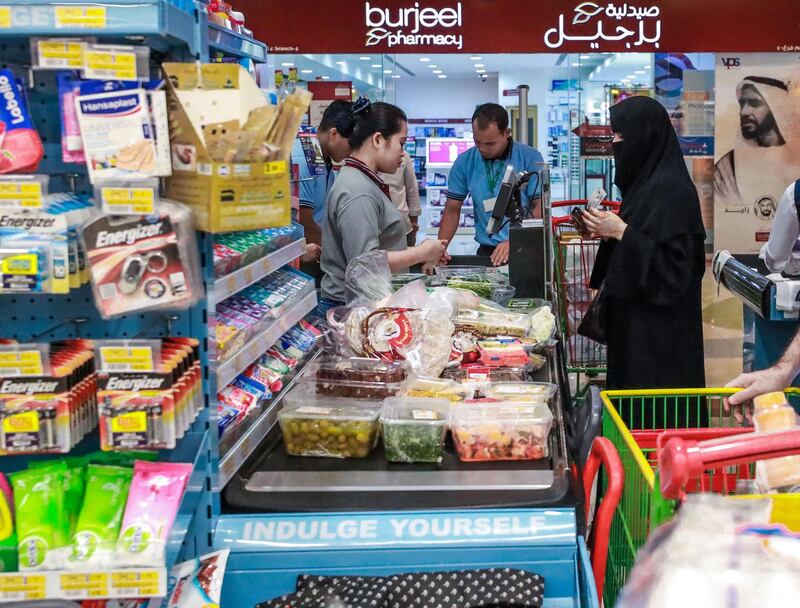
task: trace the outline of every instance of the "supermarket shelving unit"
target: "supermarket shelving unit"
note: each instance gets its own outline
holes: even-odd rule
[[[167,567],[95,572],[76,571],[62,572],[0,573],[0,603],[18,600],[128,598],[164,595],[168,570],[174,563],[211,549],[213,526],[220,512],[219,488],[219,447],[216,414],[216,391],[271,345],[280,335],[314,308],[317,299],[313,293],[299,299],[247,348],[258,346],[261,351],[250,350],[220,367],[221,379],[216,376],[211,330],[215,304],[298,258],[303,251],[304,241],[295,242],[222,279],[214,279],[212,235],[198,233],[206,296],[190,310],[131,314],[104,321],[96,310],[89,284],[68,294],[0,295],[0,336],[30,342],[72,338],[154,338],[172,335],[200,338],[205,408],[175,449],[159,453],[159,460],[194,463],[194,470],[166,547]],[[62,163],[59,103],[54,72],[30,71],[29,37],[93,36],[99,41],[146,45],[151,48],[152,75],[158,75],[161,61],[208,61],[210,51],[257,62],[266,60],[267,45],[209,22],[204,2],[192,0],[105,0],[101,3],[61,0],[54,2],[9,0],[0,7],[0,62],[30,83],[26,92],[32,115],[46,151],[37,173],[50,174],[50,192],[71,191],[81,194],[93,194],[83,165]],[[0,458],[0,471],[11,472],[25,468],[30,460],[59,458],[55,456],[12,456]],[[74,455],[100,449],[97,429],[71,450]],[[225,456],[235,459],[242,446],[237,444]]]

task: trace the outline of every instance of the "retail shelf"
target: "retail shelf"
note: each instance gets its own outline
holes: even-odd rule
[[[265,62],[267,57],[267,45],[254,39],[235,32],[224,27],[213,23],[208,23],[208,43],[210,48],[216,50],[238,57],[251,59],[257,62]]]
[[[237,293],[257,281],[265,277],[301,256],[305,250],[305,238],[291,243],[276,251],[230,274],[215,280],[213,290],[208,294],[209,306],[213,306],[224,299]]]
[[[101,3],[70,0],[60,0],[56,3],[36,0],[30,2],[0,6],[0,37],[53,36],[149,36],[186,43],[193,54],[200,52],[195,3],[191,0],[142,0],[132,3],[126,0],[105,0]]]
[[[276,423],[283,397],[288,393],[301,377],[306,365],[320,356],[323,350],[318,350],[303,364],[302,368],[296,371],[294,375],[277,396],[269,402],[254,421],[221,456],[219,469],[220,487],[224,488],[252,454]],[[221,444],[221,451],[224,447],[224,435]]]
[[[293,304],[284,314],[265,330],[254,337],[229,359],[218,366],[216,374],[217,378],[217,386],[221,388],[227,386],[255,360],[272,346],[282,335],[314,309],[317,303],[316,292],[312,291]]]

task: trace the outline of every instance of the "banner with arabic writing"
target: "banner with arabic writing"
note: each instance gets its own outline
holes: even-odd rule
[[[728,250],[735,254],[757,254],[769,237],[772,221],[783,193],[800,175],[800,56],[787,54],[721,54],[717,56],[716,75],[715,163],[714,170],[715,248]]]

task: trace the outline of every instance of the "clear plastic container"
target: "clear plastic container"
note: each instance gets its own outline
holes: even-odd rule
[[[451,427],[454,444],[460,459],[465,462],[515,460],[537,460],[549,456],[548,437],[553,424],[553,415],[545,404],[519,403],[490,403],[482,402],[465,404],[451,410]]]
[[[381,417],[384,447],[387,460],[391,462],[412,462],[441,463],[449,416],[450,402],[446,399],[393,397],[384,400]]]
[[[474,391],[452,380],[448,379],[424,377],[419,377],[411,379],[407,382],[402,392],[404,396],[416,398],[434,398],[445,399],[451,402],[461,402],[474,397]]]
[[[487,267],[462,265],[451,265],[449,266],[440,266],[435,269],[437,277],[446,280],[452,277],[461,277],[484,276],[487,274]]]
[[[509,285],[495,285],[492,290],[491,300],[505,307],[509,303],[516,293],[516,287]]]
[[[363,401],[354,403],[352,399],[345,399],[333,397],[319,397],[295,388],[283,398],[284,405],[279,415],[279,421],[283,436],[285,449],[288,455],[343,458],[365,458],[377,444],[379,433],[379,422],[381,403],[377,401]]]
[[[453,322],[458,329],[470,331],[481,337],[501,336],[524,337],[530,328],[528,315],[519,313],[469,309],[460,309]]]
[[[555,395],[557,391],[557,385],[548,383],[522,382],[500,382],[496,383],[491,383],[484,388],[482,392],[487,398],[500,401],[513,402],[525,402],[548,403]]]
[[[430,277],[423,273],[403,273],[401,274],[396,274],[392,275],[391,282],[392,288],[396,291],[410,283],[417,280],[423,280],[427,286],[430,282]]]
[[[379,400],[399,394],[409,374],[408,365],[404,362],[387,362],[376,359],[332,356],[325,356],[308,365],[303,376],[303,384],[315,386],[313,391],[320,395],[324,395],[350,398]]]

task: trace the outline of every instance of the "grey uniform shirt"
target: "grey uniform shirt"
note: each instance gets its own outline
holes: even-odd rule
[[[345,302],[345,274],[348,263],[353,259],[374,250],[401,251],[407,248],[405,220],[394,204],[370,177],[358,169],[346,165],[340,171],[335,183],[328,196],[326,204],[326,220],[322,227],[322,247],[321,268],[324,274],[321,284],[322,297],[339,302]]]

